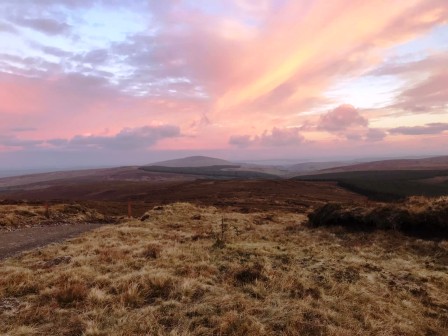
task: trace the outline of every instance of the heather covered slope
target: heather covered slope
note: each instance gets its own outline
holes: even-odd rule
[[[412,197],[403,202],[378,204],[379,203],[363,204],[350,203],[352,204],[334,203],[330,203],[318,208],[309,215],[310,225],[315,226],[332,226],[339,225],[350,229],[361,230],[374,230],[378,229],[391,230],[397,230],[405,233],[427,237],[440,238],[448,238],[448,196],[436,198]]]
[[[337,182],[338,185],[352,191],[368,197],[372,199],[386,201],[402,199],[411,196],[443,196],[448,195],[448,170],[380,170],[331,173],[301,176],[295,177],[296,180],[309,181],[330,181]]]
[[[34,190],[43,189],[57,185],[65,185],[67,186],[75,184],[108,182],[112,183],[117,182],[137,182],[142,183],[149,182],[153,183],[166,182],[185,181],[192,180],[192,177],[174,174],[154,173],[146,172],[135,166],[124,167],[97,169],[80,170],[70,171],[61,171],[18,176],[6,177],[0,178],[0,193],[17,190]]]
[[[390,170],[444,170],[448,169],[448,156],[437,156],[433,157],[416,159],[397,159],[374,161],[349,165],[343,165],[326,169],[322,169],[319,173],[353,172],[360,171]]]
[[[437,242],[414,239],[395,232],[354,233],[335,228],[309,228],[304,214],[275,210],[242,214],[210,207],[199,207],[184,202],[157,207],[147,212],[143,221],[137,220],[115,226],[104,227],[66,243],[27,253],[18,258],[0,262],[0,333],[11,335],[328,335],[444,335],[448,327],[448,246],[446,241]]]

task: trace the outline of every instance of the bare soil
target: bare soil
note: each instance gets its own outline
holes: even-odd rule
[[[53,243],[62,241],[76,236],[84,232],[92,230],[101,226],[103,224],[66,224],[68,225],[38,227],[26,228],[9,232],[0,232],[0,260],[14,255],[24,251],[47,245]]]

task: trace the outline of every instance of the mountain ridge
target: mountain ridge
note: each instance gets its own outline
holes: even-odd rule
[[[419,159],[395,159],[374,161],[342,166],[319,170],[318,173],[328,173],[339,172],[360,171],[383,170],[425,170],[444,169],[448,169],[448,155],[446,156],[438,156]]]
[[[203,167],[214,166],[231,165],[235,165],[235,163],[222,159],[212,157],[204,156],[189,156],[187,157],[157,162],[146,165],[144,166],[152,166],[175,167]]]

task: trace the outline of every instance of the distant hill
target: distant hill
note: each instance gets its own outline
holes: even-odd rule
[[[306,175],[297,176],[294,178],[300,180],[321,181],[336,181],[338,185],[345,188],[377,200],[394,200],[416,195],[435,196],[441,196],[448,195],[448,156],[440,156],[436,157],[415,159],[402,159],[375,161],[331,168],[311,172]]]
[[[217,166],[221,166],[234,165],[233,163],[222,159],[204,156],[192,156],[184,158],[164,161],[153,163],[146,166],[153,166],[174,167],[200,167]]]
[[[244,170],[238,165],[215,165],[214,166],[184,167],[151,166],[140,167],[143,171],[158,173],[172,173],[184,175],[194,175],[202,178],[223,179],[279,179],[279,176],[267,173],[250,170]]]
[[[298,176],[293,179],[304,181],[330,181],[337,182],[339,186],[368,197],[375,200],[387,201],[401,199],[411,196],[428,196],[432,197],[439,196],[448,196],[448,169],[433,170],[425,169],[416,169],[402,170],[396,169],[394,170],[374,170],[352,171],[325,173],[318,173],[314,172],[313,175]]]
[[[164,173],[150,173],[142,170],[135,166],[130,166],[126,167],[122,167],[98,169],[91,169],[68,171],[62,171],[25,175],[20,176],[4,177],[0,178],[0,200],[1,198],[1,193],[6,190],[19,187],[29,189],[44,188],[51,185],[64,185],[76,183],[82,183],[86,182],[91,183],[102,181],[116,181],[139,182],[145,181],[150,182],[175,181],[186,181],[194,179],[190,176]]]
[[[286,168],[291,172],[304,173],[334,168],[336,167],[339,168],[344,166],[348,166],[352,165],[357,162],[351,161],[340,161],[336,162],[307,162],[290,165]]]
[[[437,156],[439,157],[434,157],[418,159],[403,159],[385,160],[362,163],[351,165],[347,165],[320,170],[319,173],[353,172],[353,171],[392,170],[433,170],[448,169],[448,156]]]

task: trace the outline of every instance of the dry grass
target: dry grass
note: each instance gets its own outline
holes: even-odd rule
[[[95,210],[87,208],[78,204],[54,204],[49,207],[48,212],[44,205],[32,205],[24,203],[20,204],[0,205],[0,230],[11,230],[26,227],[49,225],[68,223],[98,223],[110,220]]]
[[[304,215],[278,212],[244,214],[223,212],[214,208],[201,208],[183,202],[150,210],[144,221],[136,220],[116,226],[103,227],[64,244],[49,246],[0,263],[0,334],[11,335],[406,335],[445,335],[448,328],[448,243],[419,240],[394,233],[349,233],[336,228],[308,228],[300,223],[307,221]],[[224,245],[214,247],[223,217],[226,224]]]

